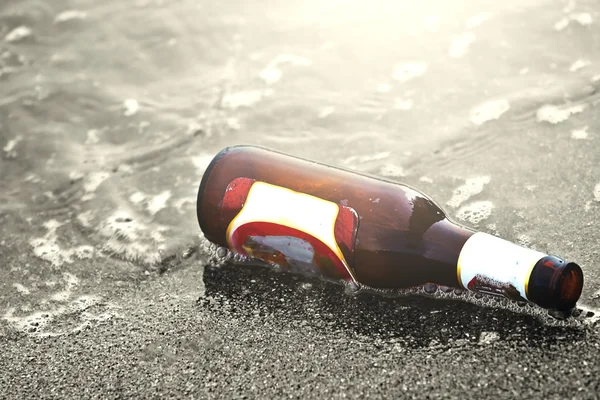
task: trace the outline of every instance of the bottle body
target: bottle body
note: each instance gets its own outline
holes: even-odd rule
[[[204,175],[200,186],[197,208],[199,224],[207,239],[239,253],[288,268],[292,271],[352,281],[374,288],[407,288],[429,282],[505,296],[517,300],[531,300],[541,295],[529,295],[528,291],[533,271],[546,255],[522,248],[494,237],[458,225],[447,219],[442,209],[425,195],[405,185],[251,146],[240,146],[223,150],[214,158]],[[566,274],[562,259],[552,260],[544,276],[556,286],[553,291],[563,292],[561,301],[535,302],[548,308],[566,308],[574,306],[581,291],[583,280],[580,268],[572,264]],[[502,267],[493,256],[505,258],[507,254],[513,265],[509,270]],[[546,281],[533,285],[535,291],[545,291]],[[488,254],[496,247],[506,254]],[[570,279],[566,290],[561,273]]]

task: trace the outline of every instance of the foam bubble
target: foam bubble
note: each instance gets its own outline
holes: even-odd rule
[[[471,29],[475,28],[479,26],[493,17],[493,14],[489,12],[481,12],[467,19],[466,23],[465,24],[466,28]]]
[[[72,291],[79,283],[79,279],[74,275],[69,273],[65,273],[63,277],[64,283],[65,281],[65,286],[64,290],[54,293],[48,298],[53,301],[60,302],[65,302],[71,297]]]
[[[591,14],[587,12],[584,12],[580,13],[576,13],[570,14],[570,20],[575,21],[584,26],[591,25],[593,22],[593,18]]]
[[[33,173],[29,173],[24,179],[25,182],[37,183],[41,182],[41,178],[40,177]]]
[[[572,72],[575,72],[585,67],[590,65],[592,63],[588,60],[580,59],[578,59],[574,62],[573,62],[569,69],[571,73]]]
[[[65,263],[69,264],[73,262],[73,256],[81,259],[92,258],[94,251],[93,247],[85,245],[76,247],[72,249],[64,249],[56,242],[57,238],[56,235],[52,235],[47,237],[32,239],[29,244],[33,247],[33,254],[39,258],[50,262],[53,266],[58,267]]]
[[[3,150],[6,154],[7,158],[12,158],[16,157],[17,153],[16,153],[15,149],[18,143],[24,139],[21,135],[17,135],[16,137],[8,141],[4,147],[3,146]]]
[[[94,193],[97,189],[104,181],[110,177],[110,174],[107,172],[94,172],[85,177],[83,185],[84,189],[86,193],[82,198],[83,202],[91,199],[95,196]]]
[[[154,265],[161,260],[160,251],[165,249],[163,233],[168,229],[161,226],[150,228],[146,225],[133,219],[129,213],[123,210],[117,210],[104,221],[100,227],[99,234],[106,239],[105,243],[101,246],[103,251],[113,256],[116,256],[127,261],[136,262],[146,265]]]
[[[570,21],[569,18],[565,17],[563,17],[553,25],[554,30],[559,31],[560,31],[567,27]]]
[[[6,312],[3,318],[6,321],[16,330],[29,333],[30,332],[42,329],[54,318],[56,314],[61,314],[64,312],[63,308],[51,311],[46,310],[42,311],[37,311],[22,317],[15,316],[16,308],[9,308]]]
[[[457,218],[463,221],[466,221],[474,225],[478,225],[482,221],[488,218],[491,214],[493,207],[492,201],[477,201],[462,207],[458,210],[456,214]]]
[[[491,224],[487,224],[486,227],[492,234],[497,235],[497,225],[494,223],[489,223]]]
[[[86,227],[90,227],[92,223],[90,223],[94,216],[92,210],[89,210],[82,213],[78,214],[77,219],[82,226]]]
[[[48,305],[48,300],[53,300],[54,306],[47,309],[34,311],[21,307],[20,312],[29,312],[29,314],[19,315],[16,308],[9,308],[4,315],[3,318],[11,328],[31,336],[48,337],[66,335],[78,332],[86,328],[91,327],[96,323],[100,323],[120,315],[114,311],[118,307],[110,303],[102,302],[98,296],[90,295],[83,295],[71,300],[62,296],[59,292],[52,295],[41,303]],[[90,307],[101,308],[100,311],[94,312],[90,311]],[[56,296],[56,300],[51,299]]]
[[[169,199],[171,198],[172,194],[170,190],[166,190],[155,196],[150,199],[147,205],[147,210],[152,216],[156,214],[161,210],[165,208]]]
[[[54,23],[58,24],[73,20],[83,20],[87,18],[87,14],[85,12],[77,10],[65,10],[56,15],[55,20],[54,18]]]
[[[78,171],[71,171],[69,174],[69,179],[72,181],[76,181],[82,178],[84,175],[82,172]]]
[[[96,129],[89,129],[87,133],[87,138],[85,144],[95,144],[99,142],[98,134],[98,130]]]
[[[30,334],[38,334],[42,331],[44,327],[51,323],[55,318],[68,312],[71,308],[63,305],[53,309],[34,311],[27,315],[17,317],[15,308],[9,308],[2,318],[10,324],[14,330],[15,329]],[[78,279],[73,275],[67,272],[63,276],[63,281],[65,284],[65,289],[61,291],[54,293],[46,300],[41,302],[46,304],[49,300],[59,302],[63,302],[67,301],[71,294],[72,289],[79,283]],[[30,309],[21,307],[22,311],[30,311]]]
[[[80,245],[82,246],[78,246],[73,249],[73,254],[79,259],[89,259],[93,258],[95,251],[94,247],[93,247],[89,245]]]
[[[423,176],[419,178],[419,181],[429,183],[433,183],[433,180],[430,178],[426,176]]]
[[[31,239],[29,244],[32,246],[34,255],[39,258],[50,262],[54,267],[58,267],[64,264],[69,264],[73,262],[73,257],[80,258],[89,258],[94,250],[91,246],[80,246],[68,249],[63,249],[58,243],[58,238],[56,230],[64,224],[54,220],[50,220],[43,224],[48,231],[43,237]]]
[[[449,57],[453,58],[457,58],[461,57],[467,53],[470,46],[475,40],[475,35],[469,31],[464,33],[460,34],[453,37],[451,44],[448,50]]]
[[[385,176],[388,177],[404,177],[406,174],[403,168],[402,167],[391,164],[384,164],[379,170],[379,175]]]
[[[600,183],[599,183],[595,185],[593,192],[594,197],[595,201],[600,202]]]
[[[291,54],[280,54],[268,63],[268,65],[261,71],[259,75],[262,80],[269,85],[272,85],[280,80],[283,74],[279,66],[283,64],[289,64],[295,66],[307,66],[311,65],[311,61],[309,59]]]
[[[318,118],[322,119],[325,118],[326,118],[330,115],[335,111],[335,107],[331,106],[327,106],[325,107],[324,107],[319,111]]]
[[[393,72],[392,77],[394,79],[403,82],[405,82],[423,75],[427,71],[428,67],[427,63],[420,61],[414,61],[396,65]]]
[[[124,116],[132,116],[136,114],[139,110],[139,102],[135,99],[126,99],[123,103],[124,110],[123,113]]]
[[[204,250],[208,257],[208,264],[214,267],[221,267],[230,262],[236,263],[240,265],[256,261],[246,256],[230,251],[228,248],[217,245],[207,240],[203,236],[203,241],[202,246]],[[269,264],[275,268],[278,268],[278,266],[274,264]]]
[[[571,132],[571,138],[579,140],[586,139],[588,138],[588,131],[587,133],[588,126],[586,126],[580,129],[573,129]]]
[[[443,299],[449,299],[467,302],[473,304],[484,307],[509,310],[518,314],[525,314],[530,315],[538,319],[545,324],[553,326],[580,326],[584,324],[590,324],[592,327],[599,318],[593,316],[594,312],[587,312],[583,318],[558,319],[550,315],[548,310],[538,307],[531,303],[524,303],[512,301],[508,299],[500,297],[484,295],[477,293],[456,288],[452,288],[439,285],[437,290],[425,290],[430,284],[418,287],[414,287],[407,289],[374,289],[361,284],[360,292],[366,292],[389,297],[410,296],[415,295]],[[491,331],[483,335],[484,342],[486,338],[491,342],[496,340],[495,334]],[[579,309],[585,312],[586,308],[579,306]]]
[[[137,204],[142,202],[146,200],[147,196],[143,193],[138,191],[130,196],[129,199],[132,203]]]
[[[413,106],[413,100],[411,99],[397,98],[394,101],[394,108],[397,109],[405,111],[410,110]]]
[[[30,290],[26,287],[23,285],[19,283],[13,283],[12,286],[21,294],[26,295],[30,294]]]
[[[580,113],[586,108],[583,104],[566,107],[561,108],[554,105],[547,104],[543,106],[538,109],[536,115],[539,122],[545,121],[554,124],[567,120],[571,115],[575,114]]]
[[[452,197],[446,204],[452,207],[457,207],[467,200],[473,196],[482,192],[484,188],[484,186],[490,182],[491,178],[490,176],[482,176],[478,177],[466,179],[465,183],[454,190]]]
[[[247,90],[233,93],[229,93],[223,96],[222,102],[222,106],[230,109],[234,110],[241,107],[250,107],[254,105],[260,101],[265,96],[270,94],[270,91],[254,90]]]
[[[510,109],[510,105],[507,99],[498,99],[496,100],[491,100],[476,106],[471,110],[470,115],[470,119],[472,123],[476,125],[480,125],[488,121],[493,120],[499,119],[501,115],[502,115]]]
[[[591,14],[587,12],[580,13],[572,13],[562,18],[554,24],[554,29],[557,31],[561,31],[565,29],[569,25],[571,21],[577,22],[579,24],[583,26],[590,26],[593,22],[593,18]]]
[[[273,84],[277,82],[281,79],[282,75],[282,71],[278,68],[272,66],[268,67],[267,67],[260,72],[259,77],[269,85]]]
[[[533,240],[532,242],[532,240],[528,235],[522,234],[516,238],[516,243],[524,247],[528,247],[528,248],[532,247]]]
[[[29,27],[23,26],[19,26],[8,33],[3,39],[7,42],[17,42],[27,38],[33,35],[33,31]]]

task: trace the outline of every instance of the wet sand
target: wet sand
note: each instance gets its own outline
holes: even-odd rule
[[[338,286],[258,269],[240,269],[229,266],[206,268],[204,279],[207,291],[200,297],[202,270],[195,259],[159,276],[151,276],[137,284],[121,288],[124,300],[115,317],[75,333],[53,337],[32,337],[4,328],[0,338],[3,350],[0,361],[3,371],[0,380],[4,398],[362,398],[483,398],[596,398],[598,389],[599,358],[597,329],[589,323],[547,324],[531,316],[454,301],[429,299],[421,296],[393,299],[365,294],[350,297]]]
[[[482,0],[466,0],[462,8],[441,0],[414,2],[265,1],[263,5],[236,0],[216,4],[193,0],[77,1],[10,0],[0,3],[0,368],[0,398],[498,398],[599,398],[600,228],[600,56],[600,14],[596,1],[526,0],[513,3]],[[195,212],[196,190],[207,163],[222,147],[249,143],[404,182],[431,196],[454,221],[581,264],[586,278],[579,314],[565,320],[552,318],[539,308],[464,295],[416,293],[396,298],[366,293],[347,293],[343,287],[247,266],[224,265],[200,235]]]

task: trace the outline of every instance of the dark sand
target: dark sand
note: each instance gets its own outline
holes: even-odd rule
[[[596,324],[600,302],[600,16],[597,0],[523,0],[513,3],[493,0],[444,1],[266,1],[131,0],[8,0],[0,2],[0,393],[0,399],[91,398],[500,398],[599,399],[600,328]],[[342,287],[247,267],[213,265],[213,252],[200,237],[195,214],[196,187],[210,158],[225,146],[255,144],[397,180],[419,188],[444,207],[450,217],[463,224],[580,263],[586,277],[580,314],[563,321],[550,318],[539,308],[470,297],[467,302],[437,293],[434,298],[415,295],[393,299],[369,294],[348,295]]]
[[[202,270],[194,258],[161,275],[152,275],[137,284],[122,288],[123,302],[115,317],[75,333],[54,337],[36,338],[4,328],[0,337],[2,345],[0,386],[5,398],[388,398],[597,398],[599,373],[597,329],[586,316],[547,323],[528,315],[449,300],[436,300],[419,296],[393,299],[365,294],[350,296],[344,293],[343,287],[272,272],[261,268],[207,267],[204,273],[206,293],[200,297]],[[63,323],[67,326],[73,323],[67,317]]]

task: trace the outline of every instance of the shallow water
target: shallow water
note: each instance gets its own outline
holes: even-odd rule
[[[398,180],[419,188],[443,205],[450,217],[465,224],[579,262],[587,278],[581,303],[592,308],[599,306],[600,180],[600,121],[598,117],[600,77],[600,10],[594,1],[533,0],[513,2],[474,0],[460,2],[349,1],[257,2],[234,0],[225,2],[169,1],[5,1],[0,6],[0,207],[0,310],[5,330],[35,335],[63,335],[99,326],[109,319],[124,318],[121,310],[144,281],[159,288],[174,277],[184,281],[210,257],[200,237],[195,215],[195,197],[199,180],[211,157],[225,146],[243,143],[257,144]],[[182,284],[191,300],[204,294],[203,281]]]

